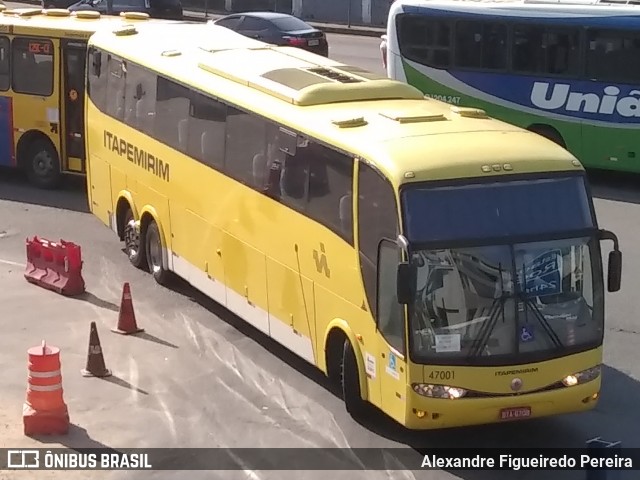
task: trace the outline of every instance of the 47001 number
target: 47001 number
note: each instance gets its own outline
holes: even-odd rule
[[[428,377],[429,379],[438,380],[451,380],[455,379],[455,371],[451,370],[434,370],[432,371],[431,371]]]

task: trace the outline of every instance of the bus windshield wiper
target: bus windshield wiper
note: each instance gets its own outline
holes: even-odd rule
[[[532,298],[527,296],[526,287],[526,279],[525,266],[523,263],[522,268],[524,278],[523,281],[524,288],[518,288],[518,299],[525,302],[525,309],[529,307],[538,321],[541,325],[555,346],[560,349],[565,347],[564,345],[555,331],[544,317],[539,308],[533,300]],[[526,316],[526,309],[525,314]]]
[[[494,300],[491,307],[488,321],[483,322],[479,335],[474,340],[469,353],[468,358],[476,357],[481,355],[483,350],[489,341],[501,314],[504,322],[504,307],[507,297],[503,296]]]
[[[504,322],[504,306],[507,298],[510,298],[504,295],[504,285],[501,262],[498,266],[498,273],[500,280],[500,288],[501,296],[494,299],[489,312],[489,319],[483,323],[478,336],[474,340],[469,352],[468,358],[476,357],[481,355],[483,350],[488,343],[501,313]]]
[[[525,296],[524,300],[525,304],[525,308],[529,307],[533,313],[535,317],[541,325],[551,340],[554,345],[559,349],[564,348],[564,345],[555,331],[544,317],[539,308],[531,298],[526,298]]]

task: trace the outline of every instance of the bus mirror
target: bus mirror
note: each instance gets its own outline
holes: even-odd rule
[[[619,248],[619,242],[617,237],[613,232],[603,229],[599,231],[600,236],[600,240],[610,240],[614,243],[613,251],[610,252],[608,259],[608,276],[607,280],[609,292],[616,292],[620,290],[621,283],[622,263],[622,254]]]
[[[609,253],[608,262],[608,292],[616,292],[620,290],[621,283],[622,263],[622,252],[618,250],[614,250]]]
[[[407,262],[402,262],[398,265],[397,276],[397,298],[399,303],[405,305],[410,303],[413,299],[414,293],[416,269]]]

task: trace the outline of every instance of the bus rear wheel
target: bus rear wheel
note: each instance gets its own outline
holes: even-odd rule
[[[357,363],[355,353],[350,341],[346,339],[343,346],[343,352],[341,366],[341,384],[343,397],[347,411],[355,418],[359,418],[363,416],[365,412],[365,402],[362,400]]]
[[[145,241],[145,248],[148,267],[149,270],[158,284],[163,285],[167,285],[170,280],[170,271],[164,268],[163,261],[163,249],[159,229],[155,221],[151,220],[146,228],[144,237]]]
[[[39,188],[46,189],[53,189],[59,186],[62,177],[60,167],[60,163],[57,153],[51,144],[47,140],[40,139],[34,141],[29,147],[26,160],[24,164],[26,172],[30,182]]]
[[[140,228],[136,222],[131,208],[128,207],[124,220],[124,235],[125,251],[131,264],[137,268],[143,268],[147,265],[145,256],[146,250],[141,247],[141,239]]]

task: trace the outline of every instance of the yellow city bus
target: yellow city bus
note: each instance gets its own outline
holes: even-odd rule
[[[132,265],[149,270],[160,285],[177,275],[341,384],[347,410],[355,416],[367,411],[367,401],[410,429],[429,429],[506,421],[588,410],[596,405],[601,385],[600,372],[604,326],[604,291],[600,240],[614,240],[609,259],[608,291],[620,289],[621,255],[615,235],[598,227],[583,166],[564,149],[537,135],[490,118],[481,110],[457,107],[426,98],[414,87],[290,47],[272,47],[214,26],[157,28],[143,24],[114,32],[100,31],[89,39],[86,116],[87,180],[92,212],[120,236]]]
[[[101,26],[122,24],[123,20],[117,17],[101,17],[98,12],[76,12],[72,14],[67,10],[42,10],[38,8],[8,9],[2,4],[0,10],[0,167],[24,169],[33,185],[43,188],[52,188],[58,185],[63,173],[85,174],[83,126],[86,43],[90,35]],[[126,14],[126,22],[148,18],[143,13]]]

